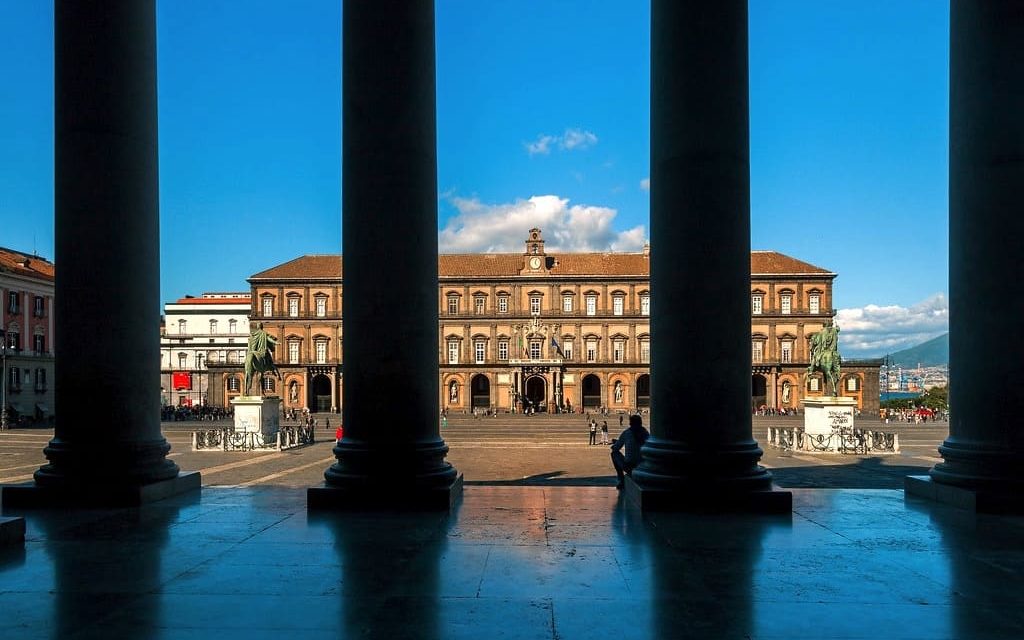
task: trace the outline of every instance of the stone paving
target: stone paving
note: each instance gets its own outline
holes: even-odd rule
[[[581,416],[502,416],[492,418],[452,415],[442,434],[450,448],[448,459],[463,473],[467,484],[584,485],[613,486],[614,478],[606,446],[589,446],[586,419]],[[766,452],[761,463],[772,469],[778,485],[788,487],[903,488],[903,476],[923,473],[939,460],[936,449],[948,432],[948,424],[884,425],[863,417],[857,426],[899,431],[903,451],[900,455],[872,456],[791,453],[766,447],[768,425],[794,427],[802,420],[794,417],[754,417],[754,433]],[[312,446],[283,452],[191,452],[191,429],[216,427],[219,423],[166,422],[162,425],[172,448],[171,458],[185,471],[200,470],[205,486],[240,486],[269,485],[299,488],[321,484],[324,470],[333,463],[333,429],[319,429],[320,442]],[[46,461],[41,451],[53,434],[50,430],[18,429],[0,433],[0,483],[16,483],[30,481],[33,471]],[[618,432],[617,416],[609,416],[611,438]],[[336,425],[337,415],[330,419]]]

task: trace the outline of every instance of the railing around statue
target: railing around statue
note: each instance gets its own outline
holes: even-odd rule
[[[220,429],[200,430],[192,432],[192,445],[194,451],[280,451],[315,444],[314,428],[306,426],[281,427],[273,439],[265,438],[263,434],[259,432],[236,431],[232,429]]]
[[[850,428],[838,428],[827,434],[808,434],[801,428],[768,427],[768,445],[783,450],[815,453],[868,454],[897,454],[900,450],[898,433]]]

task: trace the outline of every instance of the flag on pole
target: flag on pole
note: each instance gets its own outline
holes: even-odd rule
[[[554,348],[560,357],[564,359],[565,355],[561,349],[559,344],[553,335],[551,338],[551,344],[550,346]]]

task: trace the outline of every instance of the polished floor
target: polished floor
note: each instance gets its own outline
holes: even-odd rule
[[[306,514],[304,492],[280,487],[210,489],[136,510],[26,511],[28,534],[24,548],[0,549],[0,638],[246,638],[480,638],[611,639],[634,638],[871,638],[971,639],[1024,637],[1024,518],[979,516],[910,498],[895,490],[796,489],[792,516],[638,514],[608,487],[551,487],[469,486],[454,514]]]

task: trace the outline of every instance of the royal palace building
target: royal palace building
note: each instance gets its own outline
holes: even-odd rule
[[[438,315],[439,407],[454,412],[613,410],[642,410],[650,405],[651,303],[649,250],[638,253],[548,253],[540,229],[531,229],[522,253],[439,255]],[[285,408],[338,411],[343,401],[342,361],[343,276],[340,255],[306,255],[251,276],[251,322],[260,322],[277,341],[275,356],[282,379],[264,378],[262,391],[282,396]],[[799,409],[801,398],[826,393],[820,374],[807,375],[810,337],[834,320],[832,285],[837,274],[773,251],[751,252],[751,407],[754,411]],[[861,410],[878,410],[878,361],[857,361],[844,365],[839,393],[856,399]],[[238,364],[210,362],[211,375],[219,368],[220,383],[211,389],[211,400],[222,405],[240,393],[241,370]],[[402,388],[394,389],[395,406],[401,406]],[[671,336],[662,339],[701,339],[697,336]],[[399,287],[381,295],[402,295]]]

